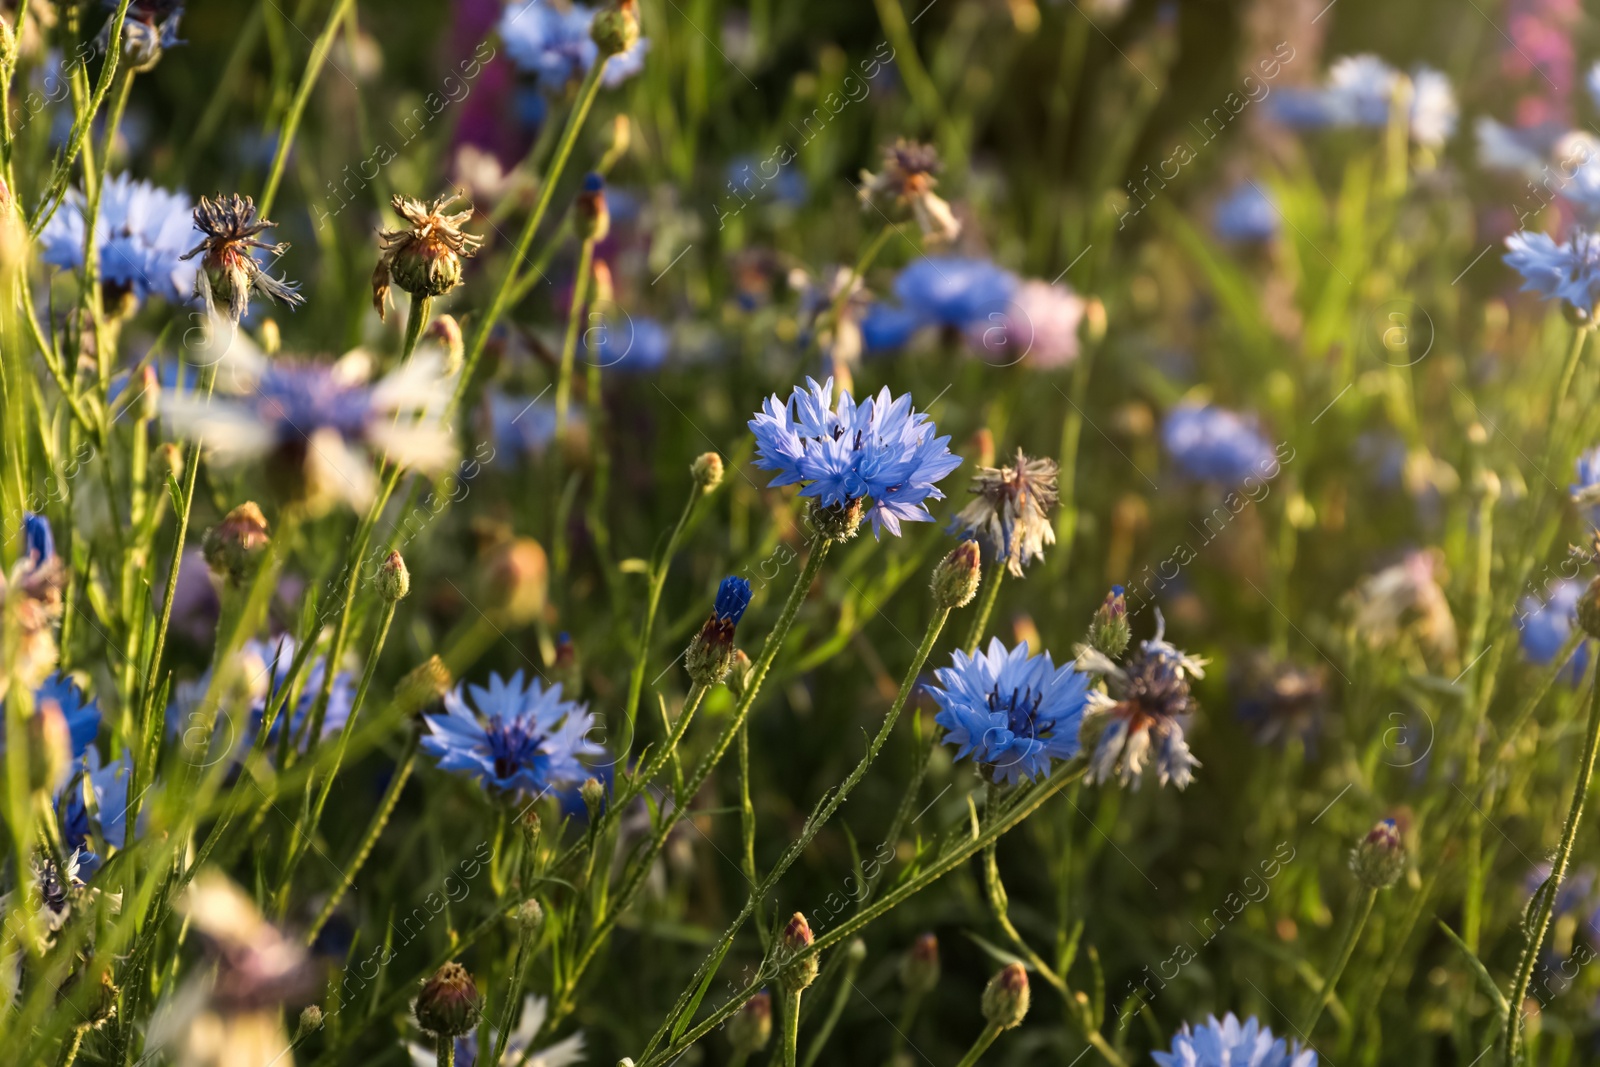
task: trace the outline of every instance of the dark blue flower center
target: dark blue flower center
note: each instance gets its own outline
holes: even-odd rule
[[[1009,729],[1014,735],[1031,739],[1038,739],[1042,731],[1046,736],[1051,732],[1047,724],[1041,724],[1038,714],[1043,695],[1042,691],[1036,692],[1029,688],[1020,689],[1013,687],[1008,695],[1003,694],[997,685],[988,695],[988,706],[991,712],[1004,712],[1007,716]]]
[[[545,739],[543,735],[532,733],[525,722],[519,719],[506,720],[497,715],[491,717],[485,731],[493,758],[494,773],[498,778],[507,779],[516,774],[518,770],[533,763]]]

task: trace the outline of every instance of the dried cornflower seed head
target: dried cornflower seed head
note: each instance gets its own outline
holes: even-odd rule
[[[932,191],[937,184],[936,175],[941,166],[937,151],[933,146],[902,139],[884,148],[882,170],[877,174],[863,170],[859,195],[864,206],[875,203],[879,206],[911,211],[926,241],[937,244],[951,243],[960,235],[961,225],[946,202]]]
[[[1055,532],[1048,516],[1058,501],[1057,477],[1058,469],[1054,459],[1030,459],[1019,448],[1013,467],[979,467],[969,491],[978,497],[958,515],[956,523],[985,542],[997,558],[1005,561],[1012,576],[1022,577],[1024,565],[1042,557],[1044,546],[1055,543]]]
[[[197,292],[210,304],[214,297],[228,301],[230,319],[239,322],[248,311],[250,294],[254,292],[293,308],[305,303],[294,283],[272,277],[254,258],[253,250],[261,250],[279,257],[290,247],[287,243],[268,244],[257,237],[275,224],[269,220],[257,218],[254,199],[233,194],[212,199],[202,197],[192,213],[195,226],[206,235],[201,243],[181,258],[187,260],[203,253],[202,268],[196,279]]]
[[[451,192],[426,203],[396,194],[391,201],[392,207],[408,225],[403,228],[379,231],[383,251],[373,277],[374,304],[382,317],[386,311],[391,282],[415,297],[435,297],[444,295],[459,285],[462,275],[462,259],[472,257],[482,246],[484,238],[463,231],[460,227],[473,217],[473,208],[447,214],[446,209],[461,198],[460,192]]]

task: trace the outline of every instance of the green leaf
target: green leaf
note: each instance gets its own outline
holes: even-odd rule
[[[1458,947],[1476,976],[1485,993],[1495,1005],[1497,1013],[1503,1018],[1509,1015],[1508,1001],[1495,982],[1480,959],[1451,928],[1448,924],[1441,920],[1437,920],[1438,925],[1454,944]]]

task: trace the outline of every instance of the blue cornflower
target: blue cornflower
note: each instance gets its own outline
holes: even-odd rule
[[[124,22],[120,47],[135,71],[147,71],[158,62],[165,48],[186,44],[178,36],[179,23],[184,13],[184,3],[179,0],[134,0],[129,5]],[[108,45],[113,14],[100,34],[99,43],[102,48]],[[102,0],[102,6],[114,12],[120,5],[118,0]]]
[[[1212,1014],[1203,1025],[1192,1028],[1187,1022],[1174,1037],[1170,1052],[1153,1052],[1152,1057],[1160,1067],[1315,1067],[1318,1061],[1316,1051],[1301,1050],[1299,1044],[1276,1038],[1252,1016],[1243,1024],[1230,1012],[1220,1021]]]
[[[23,512],[23,533],[27,559],[32,566],[38,566],[57,557],[52,529],[47,518],[32,512]]]
[[[495,790],[539,795],[556,786],[583,780],[589,773],[578,757],[598,754],[604,750],[585,736],[595,723],[585,704],[561,700],[561,684],[545,687],[538,678],[525,684],[520,670],[508,682],[491,673],[489,689],[468,685],[471,705],[464,698],[461,686],[444,698],[446,714],[423,716],[432,733],[421,741],[424,750],[438,758],[440,768],[465,772]]]
[[[127,754],[108,765],[102,766],[98,750],[92,747],[83,756],[78,773],[65,789],[65,805],[57,804],[62,813],[61,828],[65,847],[69,853],[76,853],[85,878],[91,877],[101,864],[101,858],[92,850],[96,834],[110,849],[119,850],[125,847],[127,835],[128,788],[132,773],[131,756]],[[94,798],[95,810],[91,816],[85,797],[86,789]]]
[[[1281,222],[1274,199],[1256,183],[1248,181],[1240,184],[1216,205],[1213,214],[1213,227],[1219,237],[1229,241],[1244,242],[1259,242],[1269,240],[1277,234]]]
[[[1258,431],[1253,420],[1219,407],[1186,403],[1170,410],[1162,427],[1163,444],[1183,469],[1193,477],[1227,486],[1239,485],[1251,477],[1272,478],[1279,472],[1279,462],[1272,446]]]
[[[874,303],[866,310],[859,324],[864,349],[870,353],[891,351],[904,347],[923,324],[917,313],[902,307],[883,303]]]
[[[181,258],[205,236],[193,224],[191,203],[186,194],[169,192],[125,174],[109,179],[103,186],[95,239],[100,255],[99,273],[102,283],[131,291],[140,301],[156,295],[172,305],[186,305],[192,300],[197,267]],[[40,234],[42,262],[65,269],[82,270],[84,263],[84,196],[74,189]]]
[[[1020,283],[1014,274],[984,260],[942,256],[922,258],[904,269],[894,282],[894,291],[904,307],[925,323],[960,328],[987,321],[990,315],[1002,314]]]
[[[98,733],[102,716],[96,700],[88,699],[75,681],[69,676],[58,671],[47,678],[35,691],[35,710],[49,704],[57,708],[65,720],[71,737],[72,756],[74,760],[81,758],[93,743]]]
[[[1345,127],[1381,128],[1387,126],[1400,75],[1397,70],[1373,54],[1342,57],[1330,67],[1327,84],[1323,89],[1281,88],[1269,106],[1273,115],[1285,124],[1301,128]],[[1448,77],[1426,66],[1418,66],[1411,73],[1410,133],[1413,140],[1430,147],[1441,147],[1454,131],[1459,111]]]
[[[1520,599],[1517,608],[1517,622],[1523,653],[1532,664],[1547,664],[1556,656],[1569,638],[1576,621],[1577,602],[1587,588],[1586,583],[1575,580],[1563,580],[1556,583],[1545,601],[1531,595]],[[1588,657],[1588,640],[1580,643],[1562,675],[1575,684],[1585,671]]]
[[[599,57],[598,48],[590,36],[595,13],[593,8],[575,3],[563,8],[546,0],[515,0],[507,6],[499,25],[499,32],[514,63],[522,70],[536,74],[547,89],[556,92],[587,74]],[[641,37],[631,48],[607,59],[601,82],[608,88],[614,88],[640,72],[649,46],[649,40]]]
[[[1087,780],[1105,783],[1116,775],[1122,784],[1136,787],[1153,770],[1161,786],[1170,781],[1181,790],[1192,780],[1194,768],[1199,766],[1185,740],[1185,722],[1196,709],[1190,687],[1190,678],[1201,678],[1206,661],[1186,654],[1163,639],[1164,622],[1157,611],[1157,633],[1153,639],[1142,641],[1122,667],[1100,653],[1086,649],[1079,656],[1079,667],[1105,676],[1109,692],[1089,691],[1085,731],[1096,739]]]
[[[57,554],[49,522],[41,516],[25,511],[22,517],[22,549],[8,574],[0,574],[0,611],[16,625],[17,645],[15,651],[13,682],[26,687],[36,687],[45,681],[59,659],[55,641],[55,625],[62,615],[63,562]]]
[[[556,409],[553,401],[541,399],[506,395],[492,389],[486,393],[487,420],[495,449],[521,455],[539,455],[556,440]],[[574,410],[572,417],[581,423],[583,412]]]
[[[952,654],[953,666],[934,671],[940,686],[928,690],[941,709],[934,720],[947,730],[943,742],[958,746],[955,759],[970,757],[992,770],[994,781],[1008,784],[1049,775],[1052,758],[1068,759],[1077,753],[1079,728],[1088,700],[1089,677],[1076,671],[1071,663],[1057,668],[1048,652],[1030,657],[1026,641],[1009,652],[998,638],[992,638],[987,651],[969,656],[959,649]]]
[[[242,738],[235,735],[232,722],[222,711],[217,714],[210,739],[197,739],[220,757],[232,750],[241,755],[253,744],[270,706],[278,702],[298,649],[294,639],[284,636],[270,643],[252,639],[246,641],[239,652],[240,679],[252,697]],[[309,747],[309,721],[325,677],[324,658],[313,651],[296,681],[296,689],[290,692],[275,721],[268,741],[276,742],[287,721],[290,732],[289,739],[302,752]],[[197,721],[198,707],[212,679],[210,669],[192,682],[180,683],[168,712],[168,729],[181,735],[203,725]],[[335,736],[345,727],[353,707],[356,681],[350,671],[336,671],[323,717],[320,740]],[[268,753],[276,749],[269,743]]]
[[[831,377],[823,385],[808,377],[806,389],[796,386],[787,404],[774,394],[766,401],[761,412],[748,423],[758,442],[756,466],[779,474],[769,485],[804,484],[800,495],[814,498],[822,507],[847,507],[870,497],[872,504],[866,515],[873,523],[876,536],[885,527],[898,537],[901,521],[933,521],[924,501],[944,498],[936,484],[963,462],[948,450],[949,437],[935,437],[936,428],[925,413],[914,412],[910,394],[894,397],[887,388],[858,405],[848,391],[841,391],[835,411]]]
[[[1596,303],[1600,301],[1600,235],[1575,227],[1566,241],[1558,244],[1547,233],[1522,231],[1506,237],[1508,252],[1503,258],[1506,263],[1521,274],[1524,280],[1522,290],[1535,292],[1546,299],[1563,299],[1584,319],[1592,318]]]
[[[721,581],[712,612],[685,652],[686,671],[697,684],[711,686],[721,682],[731,668],[734,655],[733,641],[737,625],[750,604],[752,593],[748,580],[735,576],[730,576]]]
[[[771,157],[764,162],[752,155],[739,156],[729,163],[726,170],[726,186],[742,201],[764,196],[778,203],[792,206],[804,204],[809,194],[809,186],[804,176],[791,166],[778,164],[771,175],[766,174],[767,164],[775,161]]]
[[[213,321],[203,352],[218,363],[218,395],[207,399],[191,394],[162,394],[162,413],[179,433],[203,440],[210,457],[224,466],[270,456],[272,471],[295,496],[320,502],[339,497],[359,509],[366,507],[377,490],[372,461],[359,453],[364,448],[402,466],[437,473],[448,468],[456,455],[453,434],[441,421],[443,401],[450,394],[443,350],[430,344],[376,383],[365,383],[345,360],[333,365],[265,358],[245,334],[222,320]]]
[[[625,321],[605,324],[599,330],[586,331],[584,341],[593,358],[603,368],[625,371],[645,372],[657,370],[665,364],[671,352],[672,338],[668,328],[653,318],[624,316]],[[590,345],[590,332],[595,333],[594,344]]]

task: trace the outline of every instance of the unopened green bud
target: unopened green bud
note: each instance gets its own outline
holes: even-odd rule
[[[379,594],[387,602],[394,603],[406,597],[410,589],[409,573],[403,559],[398,551],[391,551],[378,572],[376,583]]]
[[[1022,1022],[1028,1011],[1030,1002],[1030,990],[1026,971],[1020,963],[1010,963],[990,979],[982,998],[982,1012],[987,1022],[1003,1030],[1014,1028]]]
[[[406,674],[397,685],[394,698],[397,706],[407,715],[423,710],[440,700],[449,692],[454,683],[451,672],[440,656],[434,655]]]
[[[1123,586],[1113,586],[1094,617],[1090,627],[1089,642],[1094,649],[1114,659],[1125,651],[1131,639],[1131,630],[1127,620],[1126,602]]]
[[[300,1014],[296,1036],[297,1041],[301,1038],[322,1028],[324,1021],[323,1013],[318,1005],[312,1004],[304,1008]]]
[[[602,64],[606,58],[628,51],[637,43],[640,35],[636,0],[620,0],[616,7],[606,9],[596,14],[591,25],[591,37],[598,48]]]
[[[934,933],[928,932],[919,936],[911,948],[902,959],[899,974],[902,985],[911,993],[921,995],[929,992],[938,984],[941,968],[938,942]]]
[[[569,633],[563,630],[557,637],[555,644],[555,656],[549,671],[549,677],[552,682],[560,684],[567,699],[575,699],[581,695],[583,680],[582,669],[576,647]]]
[[[595,777],[588,777],[580,787],[580,794],[592,820],[598,817],[603,807],[605,800],[605,789],[601,782]]]
[[[157,482],[164,484],[169,476],[174,480],[181,480],[185,467],[185,460],[181,449],[174,442],[163,442],[154,451],[151,462],[151,470]]]
[[[424,984],[416,1000],[414,1011],[418,1023],[424,1030],[437,1035],[453,1037],[469,1033],[476,1027],[482,1015],[483,998],[469,972],[458,963],[448,962]]]
[[[575,206],[576,228],[580,238],[589,241],[601,241],[609,234],[610,216],[604,188],[605,184],[602,175],[592,172],[586,176]]]
[[[843,542],[852,539],[858,531],[863,511],[862,501],[858,498],[841,504],[825,505],[814,503],[810,512],[811,523],[821,537],[831,542]]]
[[[484,577],[486,597],[493,613],[500,617],[502,625],[519,626],[527,625],[542,615],[546,607],[549,583],[548,557],[540,544],[532,538],[512,538],[496,548],[488,560]]]
[[[282,343],[281,331],[275,320],[267,317],[262,323],[258,332],[261,348],[267,355],[275,355],[281,349]]]
[[[695,483],[702,493],[710,493],[719,486],[724,476],[724,464],[720,455],[714,452],[707,452],[698,457],[691,466],[691,472]]]
[[[742,697],[749,683],[753,665],[748,655],[741,649],[735,649],[729,669],[725,679],[726,685],[736,700]]]
[[[727,1035],[735,1055],[749,1056],[763,1050],[769,1043],[772,1031],[772,1006],[770,993],[764,990],[757,993],[744,1003],[728,1022]]]
[[[968,540],[958,545],[935,567],[931,583],[933,603],[936,608],[947,610],[964,606],[972,600],[978,589],[981,578],[981,553],[976,541]]]
[[[207,531],[202,544],[204,558],[211,571],[234,588],[240,587],[253,573],[270,541],[268,525],[259,507],[253,502],[246,502],[233,509],[221,522]]]
[[[1391,887],[1404,872],[1407,861],[1406,849],[1397,823],[1392,819],[1385,819],[1376,824],[1351,852],[1350,866],[1359,881],[1368,888],[1379,889]]]
[[[155,367],[146,365],[141,373],[141,389],[137,400],[138,406],[138,419],[147,422],[154,420],[159,413],[162,388]]]
[[[544,912],[539,902],[535,899],[530,898],[522,903],[517,910],[517,922],[525,934],[532,935],[544,924]]]
[[[802,991],[813,983],[818,975],[820,966],[817,953],[812,953],[799,960],[784,964],[779,973],[780,983],[790,992]],[[814,941],[814,936],[804,915],[796,911],[785,927],[780,937],[782,948],[788,954],[797,953],[810,947]]]
[[[1105,337],[1108,327],[1107,313],[1104,303],[1097,297],[1092,297],[1086,302],[1084,316],[1084,328],[1085,338],[1090,345],[1096,345]]]
[[[10,26],[4,18],[0,18],[0,68],[8,72],[14,66],[17,56],[17,46],[16,37]]]

